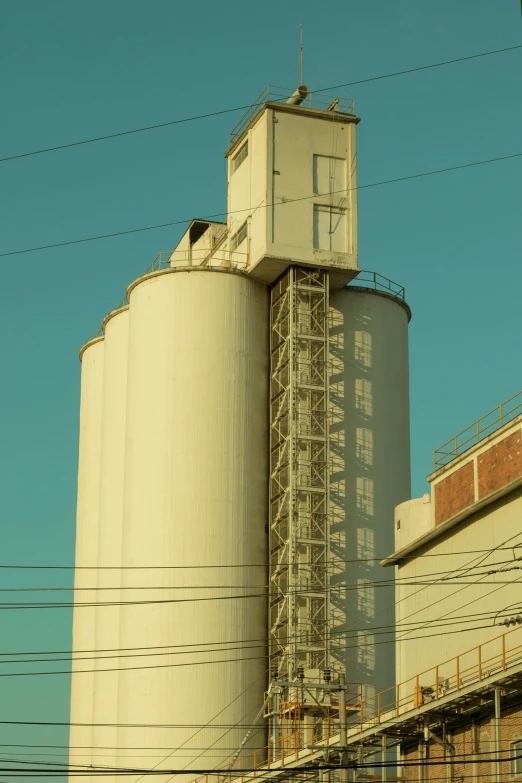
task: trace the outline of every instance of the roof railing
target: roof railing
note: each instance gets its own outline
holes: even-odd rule
[[[511,397],[467,427],[434,451],[434,466],[435,470],[444,466],[495,431],[522,413],[522,390]]]
[[[232,130],[230,136],[230,144],[234,143],[240,136],[263,105],[269,102],[286,103],[294,92],[295,88],[290,88],[273,85],[267,85],[256,98],[254,102]],[[330,94],[310,91],[301,106],[309,107],[334,113],[349,114],[354,115],[354,100],[348,97],[338,97]]]
[[[386,293],[405,303],[405,288],[399,284],[389,279],[378,273],[367,270],[361,270],[361,272],[347,284],[347,287],[356,286],[363,284],[365,288],[369,288]]]

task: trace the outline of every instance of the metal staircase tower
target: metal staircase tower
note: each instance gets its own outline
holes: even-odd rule
[[[328,569],[329,559],[328,476],[328,337],[329,275],[327,271],[293,266],[273,286],[271,291],[270,448],[270,587],[269,638],[271,675],[291,679],[306,672],[309,677],[329,667],[329,637],[330,593]]]

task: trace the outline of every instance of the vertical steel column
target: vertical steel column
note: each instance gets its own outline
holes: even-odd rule
[[[328,334],[329,272],[311,268],[291,267],[273,287],[271,293],[270,488],[270,591],[269,630],[271,670],[288,679],[295,679],[298,668],[321,670],[329,666],[329,545],[328,502]]]
[[[494,692],[494,704],[495,726],[495,758],[496,783],[501,783],[501,699],[500,701],[501,694],[501,690],[499,687],[495,687]]]

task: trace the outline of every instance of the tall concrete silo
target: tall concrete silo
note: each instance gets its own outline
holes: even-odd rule
[[[127,369],[129,316],[128,306],[110,312],[102,324],[104,335],[104,375],[100,475],[97,574],[95,637],[96,658],[94,662],[93,741],[92,759],[94,764],[107,767],[124,765],[123,752],[117,753],[117,707],[119,656],[120,601],[125,599],[120,593],[121,579],[123,499],[126,423]]]
[[[104,337],[97,337],[85,344],[80,351],[81,371],[80,427],[78,477],[74,595],[75,604],[94,602],[98,548],[100,472],[104,370]],[[72,659],[70,730],[70,764],[88,765],[92,744],[92,734],[94,673],[91,660]],[[75,655],[89,657],[94,647],[96,610],[94,606],[75,607],[73,614],[72,648]]]
[[[395,678],[393,637],[394,616],[394,587],[375,587],[374,582],[388,579],[379,564],[379,559],[393,549],[394,537],[393,523],[395,506],[410,497],[410,466],[408,322],[412,314],[404,300],[404,290],[379,275],[365,275],[370,284],[355,279],[354,284],[332,293],[330,299],[330,438],[331,472],[330,476],[331,638],[332,667],[346,672],[347,680],[363,684],[363,698],[371,698],[375,693],[392,687]],[[389,633],[375,635],[371,630],[378,626]]]
[[[118,701],[119,747],[168,748],[157,768],[220,765],[244,737],[243,723],[253,719],[263,701],[266,676],[266,568],[267,470],[268,296],[266,288],[242,273],[222,269],[170,268],[141,277],[129,287],[130,316],[122,576],[126,600],[137,603],[121,608],[120,647],[157,649],[163,656],[146,659],[144,668],[136,670],[136,659],[122,659]],[[156,729],[129,728],[129,724],[162,726]],[[264,737],[253,736],[253,746],[264,745]]]

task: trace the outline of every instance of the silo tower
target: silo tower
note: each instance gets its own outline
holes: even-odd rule
[[[315,715],[334,708],[326,691],[306,698],[300,684],[348,679],[363,687],[365,698],[394,683],[392,648],[372,645],[373,626],[393,625],[393,592],[376,592],[377,557],[393,548],[393,507],[410,497],[407,331],[410,314],[402,289],[378,275],[360,274],[357,247],[356,117],[352,102],[299,89],[266,88],[232,132],[228,149],[228,221],[193,220],[174,250],[158,256],[145,274],[129,285],[125,302],[106,322],[102,404],[92,435],[99,459],[99,513],[89,516],[89,530],[101,519],[105,529],[97,533],[99,564],[120,563],[119,579],[99,577],[100,602],[108,589],[120,591],[122,603],[94,622],[97,648],[173,650],[165,665],[138,666],[130,654],[120,657],[112,671],[96,670],[93,685],[97,745],[122,748],[171,749],[157,760],[156,770],[226,765],[263,704],[271,719],[268,731],[260,725],[245,744],[245,750],[276,745],[284,727],[313,726]],[[144,765],[140,752],[125,750],[126,767]],[[86,643],[81,613],[75,616],[75,633]],[[72,694],[71,721],[80,713],[77,698]],[[189,755],[195,726],[199,751]],[[87,522],[78,514],[78,539]],[[142,732],[141,725],[156,725],[156,732]]]

